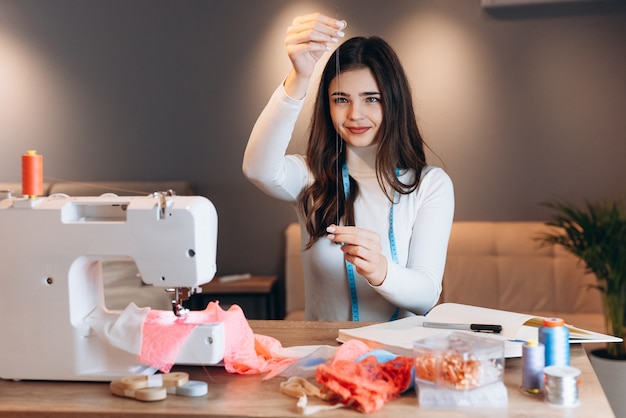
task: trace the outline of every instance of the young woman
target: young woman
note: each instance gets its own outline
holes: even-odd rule
[[[305,320],[343,320],[384,321],[412,314],[423,314],[435,305],[440,295],[448,242],[454,209],[454,195],[451,180],[442,169],[427,165],[423,141],[416,123],[408,81],[396,54],[386,42],[377,37],[348,39],[333,52],[324,68],[314,106],[306,155],[285,155],[316,64],[323,54],[344,35],[345,22],[316,13],[295,18],[288,30],[285,42],[292,67],[284,82],[275,92],[254,126],[244,155],[243,170],[247,177],[269,195],[295,203],[303,239],[303,262],[305,285]]]

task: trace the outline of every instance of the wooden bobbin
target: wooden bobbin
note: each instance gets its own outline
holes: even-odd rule
[[[164,387],[148,387],[137,389],[128,389],[121,379],[110,382],[110,389],[113,394],[117,396],[130,398],[146,402],[158,401],[166,399],[167,395],[167,389]]]
[[[158,374],[146,376],[147,375],[141,375],[129,376],[119,379],[120,384],[124,386],[125,389],[135,390],[139,389],[155,387],[174,387],[186,384],[189,380],[189,375],[185,372],[171,372],[173,373]]]

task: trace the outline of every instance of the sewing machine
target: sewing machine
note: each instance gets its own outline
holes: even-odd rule
[[[133,374],[153,374],[156,370],[139,363],[136,355],[112,346],[95,333],[85,319],[98,308],[114,319],[121,311],[108,311],[105,307],[101,260],[134,260],[145,283],[163,288],[173,294],[172,315],[184,315],[183,298],[213,278],[216,272],[217,215],[213,205],[207,198],[196,196],[176,196],[166,193],[156,193],[150,196],[119,197],[114,195],[95,197],[70,197],[66,195],[32,198],[0,197],[0,233],[2,245],[0,252],[0,332],[3,347],[0,359],[0,378],[11,379],[105,381]],[[213,364],[222,360],[224,347],[223,323],[198,326],[183,347],[177,359],[179,364]]]

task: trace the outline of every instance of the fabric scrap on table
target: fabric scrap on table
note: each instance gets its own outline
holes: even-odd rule
[[[396,398],[411,385],[412,379],[413,358],[409,357],[399,356],[385,362],[379,362],[376,356],[367,356],[359,362],[344,360],[339,360],[331,363],[318,366],[316,376],[316,380],[325,390],[333,393],[339,402],[351,405],[356,409],[362,412],[369,413],[379,410],[387,402]]]
[[[333,359],[348,357],[355,358],[359,356],[359,353],[366,353],[370,351],[369,347],[364,343],[358,340],[351,340],[338,347],[336,346],[324,345],[315,347],[311,346],[303,346],[297,348],[316,348],[305,355],[300,355],[298,359],[283,369],[278,368],[274,371],[267,374],[264,378],[269,378],[278,375],[285,377],[315,378],[316,369],[318,365],[325,363]]]
[[[281,383],[281,392],[290,396],[298,398],[297,407],[299,412],[304,415],[309,415],[317,412],[340,407],[351,407],[361,412],[370,413],[379,410],[387,402],[398,397],[402,393],[412,387],[414,378],[413,358],[400,356],[384,350],[372,350],[364,343],[358,340],[348,340],[336,350],[335,354],[332,358],[316,367],[315,379],[319,387],[302,377],[292,376],[286,381]],[[319,398],[327,403],[321,405],[309,405],[309,397]]]

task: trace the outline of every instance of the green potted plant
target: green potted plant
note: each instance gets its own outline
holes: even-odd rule
[[[538,238],[544,245],[559,245],[579,258],[587,270],[595,275],[597,283],[593,286],[600,291],[604,313],[606,333],[625,339],[626,299],[626,207],[621,199],[588,202],[580,207],[570,202],[554,200],[544,204],[555,212],[546,225],[553,227],[553,231],[544,234]],[[589,354],[590,361],[612,408],[616,416],[626,416],[626,399],[623,395],[623,391],[626,386],[626,360],[626,341],[619,343],[607,343],[606,348],[592,350]]]
[[[626,299],[626,207],[620,199],[587,202],[581,207],[569,202],[553,200],[543,204],[556,211],[546,225],[554,227],[554,231],[543,234],[539,239],[544,245],[558,245],[576,256],[583,262],[586,269],[595,275],[597,283],[594,287],[600,291],[604,310],[606,332],[623,339],[625,335]],[[606,355],[611,358],[626,359],[626,344],[622,343],[607,343]]]

